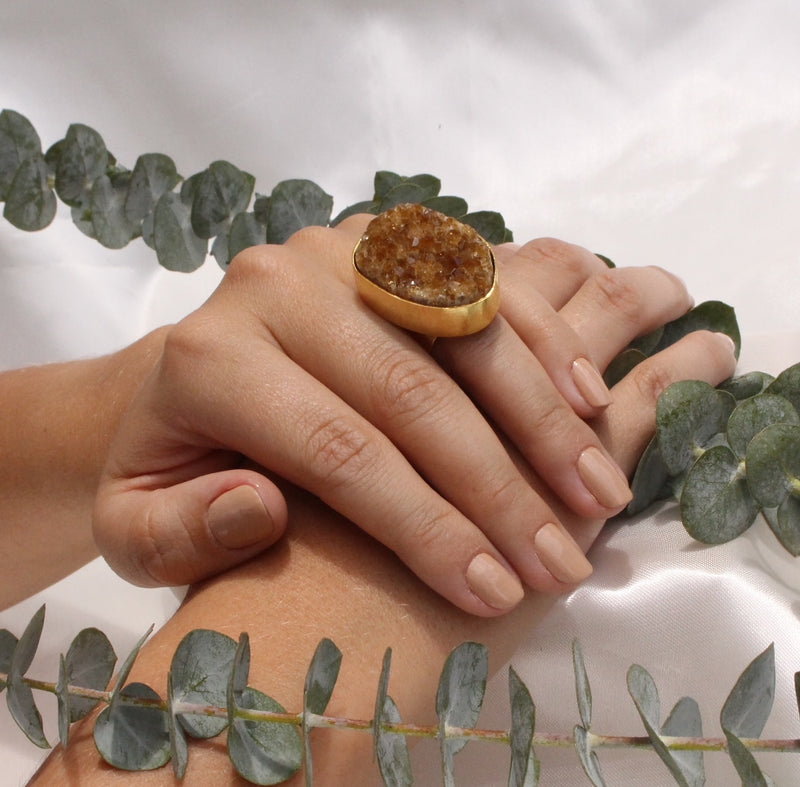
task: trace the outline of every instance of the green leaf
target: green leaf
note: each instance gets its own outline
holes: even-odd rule
[[[238,644],[235,640],[219,632],[202,629],[198,629],[190,632],[183,638],[173,656],[170,669],[173,691],[172,702],[178,705],[185,704],[215,707],[226,707],[228,685]],[[194,738],[211,738],[221,733],[229,723],[226,718],[179,713],[178,718],[185,731]]]
[[[106,635],[96,628],[88,628],[81,631],[73,640],[64,659],[65,677],[68,684],[96,690],[105,690],[110,682],[117,659],[115,652]],[[96,701],[75,696],[70,698],[69,723],[75,722],[86,716],[96,705]]]
[[[703,737],[702,726],[702,720],[699,707],[696,701],[690,697],[683,697],[675,705],[661,729],[661,736],[674,737],[699,738]],[[683,774],[687,775],[688,782],[701,785],[705,783],[705,775],[703,755],[703,751],[679,750],[672,750],[671,754]]]
[[[618,383],[634,368],[640,363],[647,358],[647,355],[640,350],[632,347],[624,350],[611,361],[604,372],[603,378],[609,389]]]
[[[192,230],[190,209],[179,196],[171,192],[165,192],[159,199],[154,212],[153,223],[153,240],[159,262],[165,268],[172,271],[191,272],[202,266],[207,254],[208,245],[205,239],[198,238]]]
[[[783,547],[791,554],[796,557],[800,556],[800,498],[790,495],[785,498],[778,508],[763,508],[762,512],[769,526]]]
[[[227,697],[228,723],[232,724],[235,716],[235,712],[247,687],[250,667],[250,654],[249,635],[244,631],[240,636],[234,656],[229,679],[227,685]]]
[[[617,267],[613,260],[607,256],[600,253],[595,252],[595,256],[597,256],[608,268],[613,269]]]
[[[772,376],[764,372],[755,371],[742,375],[733,377],[722,383],[718,386],[719,389],[731,393],[737,401],[741,401],[750,397],[764,392],[774,379]]]
[[[159,768],[169,761],[171,754],[168,714],[158,707],[147,707],[131,704],[125,700],[140,699],[160,701],[159,695],[149,686],[139,683],[132,683],[121,690],[116,701],[104,709],[97,718],[94,729],[94,740],[98,751],[105,761],[116,768],[128,771],[141,771]]]
[[[362,213],[377,215],[380,211],[380,203],[373,200],[364,201],[358,202],[342,210],[335,218],[330,221],[330,226],[336,226],[346,218],[350,216]]]
[[[746,453],[747,476],[750,489],[756,500],[766,508],[778,508],[788,495],[800,492],[800,426],[789,424],[775,424],[765,428],[750,441]]]
[[[169,672],[167,677],[168,727],[170,746],[170,755],[175,777],[179,780],[183,780],[188,764],[188,743],[184,728],[175,709],[175,692],[172,672]]]
[[[69,206],[79,207],[88,201],[94,181],[105,173],[111,159],[102,137],[90,127],[80,124],[71,124],[68,129],[57,163],[55,173],[55,187],[60,198]]]
[[[644,355],[648,357],[652,355],[657,349],[663,340],[665,330],[663,325],[648,333],[638,337],[629,344],[629,348],[638,350]]]
[[[628,689],[647,732],[654,750],[665,764],[675,780],[682,787],[702,787],[705,778],[697,774],[684,769],[686,763],[675,758],[673,753],[664,743],[659,733],[660,702],[656,685],[649,673],[642,666],[634,665],[629,669],[627,679]]]
[[[254,213],[240,212],[234,217],[228,232],[228,241],[227,258],[223,270],[237,254],[246,249],[266,242],[266,225],[259,222]]]
[[[137,225],[148,215],[152,212],[156,203],[165,192],[170,191],[180,182],[181,178],[172,159],[166,155],[154,153],[139,156],[133,169],[125,201],[124,209],[127,218],[132,224]]]
[[[751,526],[759,511],[759,504],[753,499],[739,460],[726,445],[718,445],[707,450],[692,466],[685,480],[680,500],[681,516],[685,528],[693,538],[707,544],[718,544],[725,543],[739,536]]]
[[[103,246],[113,249],[121,249],[140,233],[140,227],[129,219],[125,208],[131,177],[130,171],[111,175],[103,175],[95,180],[91,193],[90,207],[93,235]]]
[[[800,424],[800,416],[792,404],[782,396],[762,392],[739,403],[730,416],[727,431],[728,444],[739,457],[744,458],[747,447],[753,437],[771,424],[778,423]]]
[[[31,688],[24,682],[23,677],[30,666],[38,647],[44,623],[45,609],[44,604],[34,614],[20,638],[13,653],[8,672],[7,691],[7,704],[10,712],[16,723],[30,741],[41,748],[49,748],[49,744],[44,734],[41,716],[34,701]]]
[[[268,243],[283,243],[298,230],[308,226],[327,226],[330,219],[334,199],[310,180],[287,180],[276,185],[271,194],[268,210],[267,239]]]
[[[741,780],[742,787],[769,787],[770,783],[762,772],[751,752],[747,749],[737,736],[726,730],[725,734],[728,745],[728,752],[732,762]]]
[[[669,475],[660,452],[657,439],[654,437],[646,447],[638,463],[631,483],[632,499],[625,512],[631,516],[639,513],[656,501],[670,497],[673,493],[668,483]]]
[[[0,631],[0,673],[7,675],[9,674],[14,653],[18,643],[17,637],[5,628]],[[6,688],[6,680],[0,678],[0,693]]]
[[[34,127],[26,117],[13,110],[5,109],[0,114],[0,201],[6,201],[12,183],[16,176],[21,165],[29,159],[41,157],[42,153],[40,138]]]
[[[27,159],[19,167],[7,191],[7,200],[4,207],[3,214],[8,221],[19,229],[27,231],[37,231],[49,225],[55,216],[57,208],[56,198],[49,185],[47,167],[41,154]]]
[[[57,702],[57,719],[60,744],[65,747],[68,746],[71,709],[70,711],[71,700],[68,681],[66,671],[66,664],[64,655],[62,654],[59,660],[59,675],[55,691]]]
[[[147,631],[137,642],[126,658],[120,670],[117,675],[112,693],[111,704],[116,703],[119,695],[126,681],[142,647],[151,634],[154,627],[152,624]]]
[[[790,401],[799,413],[800,411],[800,362],[789,367],[779,374],[777,378],[767,387],[766,392],[782,396]]]
[[[466,741],[462,739],[447,739],[448,728],[472,728],[477,721],[482,705],[485,692],[488,672],[488,650],[483,644],[466,641],[453,650],[446,661],[441,674],[436,697],[436,710],[440,726],[440,739],[443,747],[454,755],[466,745]]]
[[[703,448],[707,446],[716,435],[724,432],[730,415],[736,403],[730,394],[715,389],[707,383],[695,380],[688,380],[671,384],[659,397],[656,410],[656,420],[658,445],[667,471],[674,476],[689,468]]]
[[[582,725],[587,730],[591,728],[592,705],[592,699],[591,690],[585,666],[582,649],[579,641],[575,639],[572,644],[574,672],[577,702]]]
[[[374,180],[374,200],[378,202],[382,201],[388,192],[402,182],[405,179],[399,174],[384,170],[375,173]]]
[[[665,325],[662,339],[655,351],[659,351],[673,344],[691,332],[699,330],[706,330],[725,333],[734,341],[736,357],[738,357],[741,346],[741,337],[734,309],[730,306],[720,301],[706,301],[698,305],[681,317]]]
[[[511,756],[509,779],[508,783],[509,787],[536,787],[539,779],[539,763],[532,746],[535,727],[535,705],[527,687],[514,670],[509,666],[509,689],[511,712],[510,740]]]
[[[460,217],[460,221],[472,227],[490,244],[500,244],[508,241],[507,232],[504,219],[501,214],[493,211],[479,211],[470,213]]]
[[[382,778],[387,787],[409,787],[413,783],[413,779],[407,741],[405,735],[388,732],[382,728],[385,723],[401,723],[400,713],[393,700],[387,695],[391,663],[391,648],[387,648],[384,655],[376,697],[373,728],[374,744],[374,755],[378,762]]]
[[[255,186],[255,180],[253,176],[243,171],[226,161],[215,161],[201,174],[194,188],[191,212],[191,225],[194,232],[200,238],[209,239],[227,228],[232,216],[247,209]]]
[[[591,782],[596,787],[606,787],[602,771],[597,753],[591,748],[589,734],[584,728],[578,725],[574,728],[573,735],[576,750],[581,764],[585,773]]]
[[[228,752],[231,760],[238,773],[255,784],[264,785],[278,784],[291,778],[302,766],[303,748],[298,730],[291,724],[257,721],[247,721],[236,715],[228,731]],[[285,709],[273,699],[254,689],[248,687],[241,693],[241,708],[280,713],[286,713]]]
[[[426,207],[437,211],[443,214],[454,218],[459,219],[467,213],[468,207],[467,201],[459,197],[451,196],[436,196],[425,200],[422,204]]]
[[[720,719],[722,729],[742,738],[757,738],[761,733],[771,712],[775,694],[775,668],[774,645],[772,644],[752,661],[740,676],[722,708]]]

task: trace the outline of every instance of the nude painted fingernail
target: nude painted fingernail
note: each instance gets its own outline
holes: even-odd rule
[[[522,599],[524,595],[524,590],[518,578],[501,565],[494,557],[482,552],[473,558],[466,571],[466,580],[472,592],[488,605],[499,610],[509,610],[516,606]]]
[[[577,358],[572,365],[572,378],[578,390],[588,404],[594,407],[606,407],[611,403],[612,399],[610,392],[599,372],[587,358]]]
[[[593,568],[581,549],[571,537],[554,523],[547,523],[538,530],[534,538],[534,545],[538,556],[541,562],[554,577],[562,582],[572,584],[582,581],[592,574]]]
[[[593,446],[584,450],[578,460],[577,465],[579,474],[584,484],[600,505],[610,509],[615,509],[628,504],[633,497],[627,480],[620,469],[597,448]]]
[[[235,549],[250,547],[267,540],[272,536],[275,527],[274,522],[256,489],[251,486],[245,485],[226,491],[212,502],[208,510],[208,526],[217,541],[226,548]]]

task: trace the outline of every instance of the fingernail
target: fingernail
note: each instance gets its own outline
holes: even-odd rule
[[[611,403],[612,399],[610,392],[599,372],[587,358],[577,358],[572,365],[572,378],[578,390],[585,400],[593,407],[606,407]]]
[[[234,549],[249,547],[267,540],[274,531],[274,522],[256,489],[247,484],[227,491],[214,500],[208,508],[208,526],[217,541],[224,547]]]
[[[472,592],[486,604],[498,610],[509,610],[516,606],[522,599],[524,595],[524,590],[518,578],[511,573],[494,558],[486,553],[481,553],[473,558],[466,571],[466,580]]]
[[[722,332],[717,332],[716,335],[718,337],[725,340],[730,349],[731,353],[735,353],[736,347],[734,340],[727,334]]]
[[[579,474],[584,484],[600,505],[610,509],[615,509],[628,504],[633,497],[627,480],[620,469],[597,448],[593,446],[583,451],[578,460],[577,465]]]
[[[554,523],[547,523],[538,530],[534,538],[534,544],[538,557],[547,570],[557,579],[565,583],[573,584],[581,581],[590,576],[593,570],[591,564],[575,541]]]

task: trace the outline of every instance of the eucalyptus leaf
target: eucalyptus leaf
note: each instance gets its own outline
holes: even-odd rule
[[[374,188],[374,200],[378,202],[382,201],[388,192],[402,182],[404,178],[398,174],[387,170],[382,170],[375,173],[373,182]]]
[[[116,703],[141,649],[155,627],[151,625],[147,631],[137,642],[129,653],[117,675],[112,693],[111,702],[112,705]]]
[[[112,176],[102,175],[95,180],[91,191],[90,210],[94,237],[107,248],[116,249],[122,248],[140,233],[140,226],[129,219],[125,207],[131,176],[131,172],[116,173]]]
[[[56,197],[49,185],[47,166],[41,154],[27,159],[21,163],[7,191],[3,215],[9,222],[18,228],[27,231],[38,231],[48,226],[56,215],[57,205]]]
[[[762,393],[753,396],[739,403],[731,414],[728,424],[727,437],[729,445],[740,458],[744,458],[748,446],[753,437],[771,424],[778,423],[800,424],[800,416],[791,402],[782,396],[766,393]]]
[[[385,211],[402,204],[409,203],[421,203],[430,197],[424,187],[404,179],[403,181],[388,191],[379,203],[379,208],[381,212]]]
[[[436,711],[439,719],[441,740],[443,747],[447,743],[452,754],[456,754],[466,745],[466,741],[462,739],[447,740],[448,727],[471,728],[476,724],[482,705],[485,692],[488,672],[488,650],[483,644],[466,641],[453,650],[446,661],[441,674],[436,697]]]
[[[270,196],[267,226],[267,243],[283,243],[295,232],[307,226],[328,226],[330,219],[334,199],[312,181],[296,179],[283,181],[275,186]]]
[[[800,413],[800,362],[789,367],[779,374],[767,388],[765,392],[782,396],[790,401]]]
[[[413,778],[407,740],[403,734],[381,731],[376,739],[376,754],[382,778],[386,787],[410,787],[413,783]],[[401,720],[400,713],[392,698],[386,695],[383,702],[382,710],[380,715],[381,723],[399,724]]]
[[[665,325],[663,337],[653,352],[658,352],[673,344],[691,332],[702,330],[725,333],[734,341],[737,358],[741,348],[741,336],[734,309],[730,306],[720,301],[706,301],[696,306],[681,317]]]
[[[96,690],[105,690],[110,682],[117,659],[113,647],[105,634],[97,628],[88,628],[81,631],[73,640],[64,658],[65,678],[68,684]],[[75,696],[70,698],[69,722],[72,723],[86,716],[98,703],[93,700]]]
[[[362,213],[377,215],[380,211],[380,203],[374,200],[367,200],[355,203],[342,210],[337,216],[330,221],[330,226],[336,226],[346,218],[350,216]]]
[[[685,528],[691,536],[702,543],[711,544],[726,543],[742,534],[751,526],[759,511],[759,506],[752,496],[745,476],[741,469],[741,460],[725,445],[718,445],[709,449],[693,464],[686,477],[680,499],[681,517]]]
[[[672,490],[668,482],[670,477],[660,452],[657,439],[654,437],[646,447],[638,463],[631,483],[632,499],[625,512],[631,516],[639,513],[655,502],[671,496]]]
[[[750,738],[759,737],[772,710],[775,694],[775,668],[774,645],[771,644],[749,664],[740,676],[725,702],[720,715],[722,729],[739,737]]]
[[[532,746],[535,727],[535,705],[527,687],[514,670],[509,667],[509,690],[511,713],[510,740],[511,755],[510,770],[508,783],[509,787],[537,787],[539,775],[539,763]]]
[[[603,378],[607,386],[610,388],[617,384],[634,368],[640,363],[647,358],[647,355],[637,348],[626,348],[611,361],[603,374]]]
[[[590,685],[585,667],[582,648],[579,641],[575,639],[572,644],[573,662],[577,702],[582,725],[587,731],[591,728],[592,705],[592,698]]]
[[[248,634],[244,631],[240,636],[234,656],[227,686],[227,697],[228,721],[233,724],[236,709],[240,704],[247,685],[250,667],[250,647]]]
[[[5,628],[0,631],[0,674],[9,675],[14,653],[18,643],[18,638]],[[0,693],[4,690],[7,684],[5,679],[0,678]]]
[[[0,201],[6,200],[12,183],[18,171],[23,163],[32,158],[41,157],[42,153],[40,137],[33,126],[27,118],[14,110],[4,109],[0,114]]]
[[[96,720],[94,730],[94,740],[98,751],[105,761],[117,768],[128,771],[152,770],[163,766],[169,761],[171,754],[168,714],[158,707],[149,707],[133,704],[127,700],[142,699],[160,701],[159,695],[149,686],[139,683],[132,683],[122,688],[117,701],[103,709]]]
[[[774,424],[765,428],[750,441],[746,453],[746,460],[748,483],[753,496],[765,508],[779,507],[787,496],[800,494],[800,426],[789,424]]]
[[[231,761],[239,774],[254,784],[265,785],[278,784],[291,778],[303,764],[303,747],[297,728],[290,724],[259,721],[248,721],[236,715],[228,731],[228,751]],[[240,707],[249,709],[279,713],[286,713],[285,709],[273,699],[248,686],[241,692]]]
[[[769,526],[784,548],[791,554],[796,557],[800,556],[800,498],[793,495],[788,495],[777,508],[763,508],[762,512]]]
[[[758,371],[754,371],[738,376],[733,377],[722,383],[717,387],[732,394],[737,401],[741,401],[761,393],[765,391],[775,378],[767,373]]]
[[[202,173],[197,183],[193,194],[191,212],[191,225],[194,232],[199,238],[208,239],[226,229],[234,215],[247,209],[255,186],[255,180],[253,176],[243,171],[226,161],[215,161]]]
[[[160,264],[168,270],[184,272],[191,272],[202,266],[207,254],[208,246],[207,241],[196,236],[191,227],[191,210],[178,195],[172,192],[166,192],[160,197],[154,211],[153,224],[153,235],[156,253]]]
[[[151,213],[162,194],[173,189],[181,180],[174,162],[171,158],[163,154],[151,153],[139,156],[133,169],[125,199],[124,208],[127,219],[134,225],[141,223],[146,216]]]
[[[681,760],[676,759],[673,752],[665,745],[659,733],[660,702],[656,685],[649,673],[642,666],[634,665],[629,669],[627,679],[628,689],[647,732],[654,750],[665,764],[675,780],[682,787],[702,787],[705,777],[685,769],[685,763]]]
[[[95,180],[105,173],[111,159],[102,137],[93,129],[82,124],[71,124],[68,129],[55,170],[55,187],[59,197],[69,206],[77,207],[86,204]]]
[[[613,269],[617,267],[613,260],[609,257],[603,254],[595,252],[595,256],[597,256],[609,269]]]
[[[770,783],[762,772],[753,755],[739,739],[736,735],[726,730],[725,735],[727,740],[729,756],[741,780],[742,787],[769,787]]]
[[[234,216],[228,234],[228,258],[225,264],[226,267],[237,254],[246,249],[266,242],[266,225],[260,222],[255,214],[250,212],[240,212]]]
[[[202,629],[196,629],[188,633],[181,641],[173,656],[170,668],[173,692],[171,701],[175,704],[187,704],[216,707],[225,707],[229,681],[238,644],[231,638],[219,632]],[[179,713],[178,718],[185,731],[194,738],[211,738],[221,733],[229,723],[226,718],[183,713]]]
[[[467,213],[468,207],[467,201],[459,197],[449,196],[435,196],[425,200],[422,204],[426,207],[437,211],[443,214],[454,218],[459,219]]]
[[[668,737],[703,738],[701,713],[697,703],[692,697],[683,697],[675,705],[661,729],[661,735]],[[703,752],[687,750],[671,750],[671,755],[690,783],[705,784],[705,774]]]
[[[96,239],[93,225],[91,209],[88,202],[83,204],[71,207],[71,217],[74,224],[83,234],[92,239]]]
[[[55,693],[57,701],[57,721],[59,736],[59,740],[62,746],[67,746],[69,739],[70,714],[71,697],[69,691],[65,659],[63,653],[59,660],[59,674],[56,686]]]
[[[35,703],[31,689],[23,679],[35,655],[40,639],[45,617],[45,607],[41,606],[32,617],[18,641],[9,665],[7,685],[7,704],[12,717],[29,740],[41,748],[49,748],[49,744],[44,734],[41,716]]]
[[[647,333],[638,337],[630,343],[629,348],[638,350],[647,357],[651,356],[657,349],[663,340],[665,330],[664,326],[660,326]]]
[[[188,764],[188,744],[185,730],[179,719],[174,707],[175,699],[174,678],[173,673],[169,672],[167,678],[167,692],[168,712],[167,716],[170,747],[170,756],[173,767],[173,772],[178,780],[183,780]]]
[[[574,728],[573,735],[576,750],[582,767],[585,773],[591,782],[595,787],[606,787],[599,759],[596,752],[591,748],[589,734],[587,730],[578,725]]]
[[[724,432],[730,415],[735,405],[735,400],[731,394],[717,390],[707,383],[696,380],[687,380],[671,384],[659,397],[656,410],[656,421],[658,445],[667,471],[674,476],[689,468],[703,448],[707,446],[716,435]]]
[[[505,225],[504,219],[501,214],[493,211],[478,211],[476,212],[468,213],[460,217],[460,221],[472,227],[490,244],[500,244],[511,240],[510,234]]]

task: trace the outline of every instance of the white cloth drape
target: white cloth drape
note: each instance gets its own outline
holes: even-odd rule
[[[800,8],[790,0],[710,2],[544,1],[401,3],[174,0],[170,2],[0,1],[0,105],[26,114],[49,146],[74,120],[98,129],[117,158],[130,167],[143,151],[167,152],[186,176],[223,157],[254,174],[262,192],[286,177],[309,177],[336,197],[335,210],[369,196],[376,169],[441,176],[444,192],[466,197],[473,209],[500,209],[519,241],[540,235],[559,236],[608,255],[621,265],[661,264],[684,278],[698,301],[718,298],[736,307],[745,341],[740,368],[776,372],[800,359],[797,220],[800,204]],[[592,552],[596,573],[581,589],[547,607],[512,663],[533,691],[540,730],[569,732],[577,721],[570,653],[571,639],[581,639],[592,683],[598,731],[641,735],[641,725],[625,690],[625,671],[634,661],[647,667],[659,685],[664,713],[685,693],[699,700],[706,734],[719,736],[718,713],[739,672],[772,641],[776,642],[779,696],[765,735],[800,737],[792,674],[800,668],[800,563],[781,550],[763,523],[734,544],[710,549],[693,545],[668,505],[629,523],[609,527]],[[213,259],[194,275],[168,274],[140,241],[113,253],[82,237],[62,212],[53,226],[32,236],[0,223],[0,367],[100,354],[128,343],[156,324],[178,318],[203,301],[221,276]],[[171,592],[130,589],[98,562],[0,617],[0,626],[19,631],[43,600],[49,613],[37,666],[55,676],[58,653],[81,627],[96,625],[107,631],[121,654],[150,624],[165,620],[177,604]],[[613,751],[600,754],[610,787],[671,784],[664,766],[649,752]],[[0,716],[0,785],[21,784],[41,757],[4,712]],[[459,757],[460,784],[486,786],[505,783],[507,753],[497,747],[472,743]],[[544,786],[585,783],[574,751],[542,751]],[[792,754],[758,757],[779,786],[800,784],[800,758]],[[493,683],[482,726],[506,726],[505,669]],[[738,783],[724,754],[706,758],[709,785]],[[420,748],[417,783],[438,784],[435,754]],[[46,707],[48,732],[55,739],[54,704]]]

